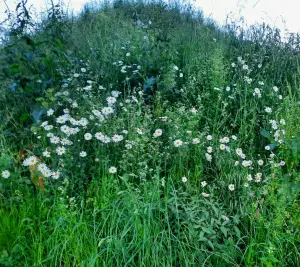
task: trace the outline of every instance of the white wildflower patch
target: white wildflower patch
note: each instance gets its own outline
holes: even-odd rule
[[[110,167],[108,171],[110,172],[108,173],[115,174],[117,172],[117,168],[113,166],[111,167]]]
[[[183,145],[183,142],[180,140],[178,139],[174,141],[174,145],[175,147],[179,147]]]
[[[2,178],[6,179],[10,177],[10,172],[8,170],[4,170],[4,172],[3,170],[1,174]]]

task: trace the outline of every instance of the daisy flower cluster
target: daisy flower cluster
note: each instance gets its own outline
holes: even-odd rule
[[[52,171],[46,164],[41,162],[36,156],[30,156],[23,161],[23,166],[29,167],[36,166],[38,171],[42,174],[43,177],[48,178],[58,179],[60,176],[60,171]]]
[[[111,91],[111,95],[106,98],[106,105],[99,109],[95,108],[90,109],[89,114],[84,110],[86,116],[80,117],[78,110],[78,101],[70,98],[70,93],[63,88],[63,91],[57,92],[54,96],[59,100],[57,108],[49,108],[46,113],[47,120],[40,123],[40,130],[44,131],[45,140],[43,140],[43,147],[46,144],[45,150],[40,152],[44,161],[52,162],[55,156],[62,157],[64,156],[72,158],[78,142],[100,142],[103,144],[122,142],[124,138],[124,134],[128,134],[128,131],[124,130],[121,133],[109,135],[105,134],[101,131],[95,130],[107,121],[111,120],[109,117],[115,113],[115,107],[117,103],[117,99],[122,93],[116,90]],[[51,177],[55,179],[59,178],[61,173],[59,170],[53,171],[44,163],[35,156],[31,156],[23,161],[23,166],[37,166],[38,171],[45,177],[47,178]],[[82,150],[78,152],[78,158],[85,158],[89,155],[86,151]],[[79,92],[79,94],[73,97],[81,99],[79,98],[85,93]],[[62,88],[68,87],[68,85],[63,84]],[[86,82],[91,85],[91,80]],[[81,75],[75,75],[75,77],[79,77]],[[81,70],[82,74],[86,72]],[[63,162],[62,158],[59,162]],[[62,166],[65,164],[59,164]]]
[[[235,166],[234,170],[241,173],[242,180],[245,188],[251,188],[255,184],[258,188],[265,180],[266,170],[270,165],[279,167],[284,166],[284,161],[275,162],[276,156],[272,151],[272,144],[265,148],[271,152],[269,159],[260,154],[258,158],[251,157],[241,148],[246,145],[235,135],[230,134],[230,126],[226,129],[226,135],[211,131],[211,126],[199,131],[199,120],[203,107],[199,104],[177,106],[175,110],[165,110],[165,114],[159,114],[156,118],[145,109],[141,108],[143,104],[143,87],[139,86],[122,93],[114,88],[111,84],[103,85],[99,84],[96,78],[91,78],[88,64],[80,68],[63,82],[60,89],[53,94],[55,98],[36,130],[41,137],[38,141],[43,149],[35,156],[31,156],[24,160],[23,165],[27,167],[35,166],[43,177],[57,179],[72,171],[74,166],[89,168],[91,163],[104,169],[108,174],[121,176],[124,170],[131,170],[130,177],[139,177],[141,181],[153,173],[154,158],[162,162],[168,162],[174,159],[174,164],[180,164],[176,160],[177,154],[186,159],[191,158],[195,164],[203,164],[203,168],[220,169],[224,166]],[[249,93],[258,98],[264,97],[265,83],[252,77],[252,71],[245,59],[238,57],[237,62],[232,63],[232,67],[242,74],[243,83],[235,81],[226,85],[223,89],[214,89],[232,97],[236,95],[240,86],[250,88]],[[134,64],[134,48],[128,41],[123,47],[118,59],[113,64],[117,70],[126,75],[125,81],[128,82],[133,75],[143,71],[142,65]],[[270,119],[269,123],[272,128],[274,140],[279,143],[284,142],[284,133],[285,119],[275,120]],[[201,195],[206,198],[211,196],[215,187],[209,177],[203,176],[199,186],[202,190]],[[276,109],[268,101],[258,107],[261,116],[268,117],[276,113]],[[177,64],[171,64],[169,68],[172,75],[182,79],[183,75]],[[224,187],[231,191],[237,190],[240,186],[234,179],[227,181]],[[188,186],[194,179],[190,174],[190,170],[186,169],[184,173],[189,173],[188,178],[184,175],[180,180]],[[275,85],[272,90],[275,95],[279,90]],[[228,103],[223,101],[225,113]],[[183,168],[188,168],[188,164],[183,163]],[[256,88],[252,89],[251,84],[256,84]]]

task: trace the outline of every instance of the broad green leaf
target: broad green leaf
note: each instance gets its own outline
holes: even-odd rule
[[[270,137],[270,132],[265,129],[261,129],[260,134],[261,132],[261,135],[269,139]]]
[[[220,226],[222,227],[220,228],[225,237],[227,237],[227,232],[228,232],[226,228],[224,226]]]
[[[209,240],[208,239],[208,244],[213,250],[214,248],[214,247],[213,243]]]
[[[23,113],[20,118],[20,121],[23,122],[29,118],[30,116],[30,114],[28,113]]]

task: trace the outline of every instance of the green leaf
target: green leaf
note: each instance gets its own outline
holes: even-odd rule
[[[26,86],[23,90],[26,92],[30,93],[34,93],[34,92],[33,88]]]
[[[214,247],[213,243],[209,240],[208,239],[208,244],[213,250],[214,248]]]
[[[30,114],[28,113],[23,113],[20,118],[20,122],[24,122],[26,120],[30,117]]]
[[[277,143],[275,143],[267,145],[269,146],[271,151],[275,149],[277,147]]]
[[[211,230],[209,228],[203,227],[202,226],[202,231],[209,234],[212,234]]]
[[[202,231],[200,232],[200,236],[198,240],[198,241],[202,241],[203,242],[208,240],[205,236],[204,238],[205,233]]]
[[[265,129],[261,129],[260,134],[261,132],[261,135],[269,139],[270,137],[270,133]]]
[[[56,41],[57,44],[56,45],[57,49],[62,50],[63,50],[64,47],[62,43],[58,38]]]
[[[20,71],[20,67],[19,64],[13,64],[9,66],[8,71],[10,73],[18,73]]]
[[[290,146],[292,150],[294,158],[295,156],[296,162],[300,156],[300,141],[294,140],[293,139],[290,145]]]
[[[225,237],[227,237],[227,233],[228,231],[224,226],[220,226],[222,227],[220,228]]]
[[[239,229],[237,228],[239,227],[234,226],[235,231],[238,238],[242,237],[241,236],[241,233]]]
[[[42,102],[42,107],[46,108],[47,110],[49,107],[49,103],[45,101]]]

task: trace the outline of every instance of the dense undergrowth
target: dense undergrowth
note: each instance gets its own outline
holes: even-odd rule
[[[232,24],[220,28],[189,6],[159,2],[139,2],[116,1],[111,4],[87,6],[78,17],[67,16],[60,5],[53,5],[48,11],[48,16],[38,23],[33,21],[26,2],[21,2],[8,21],[9,28],[2,41],[0,60],[0,172],[0,266],[300,266],[300,218],[299,202],[300,118],[300,102],[299,35],[291,35],[287,42],[281,42],[280,32],[263,24],[246,30]]]

